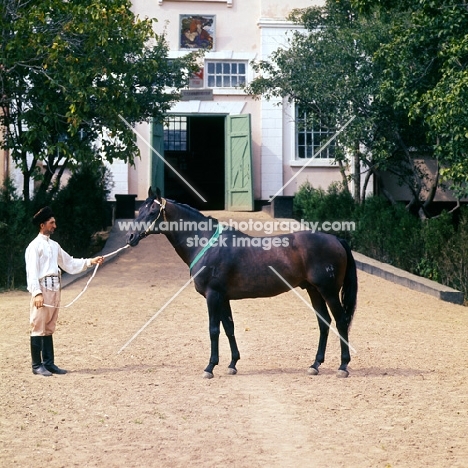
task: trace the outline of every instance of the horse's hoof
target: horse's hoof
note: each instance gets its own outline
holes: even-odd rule
[[[203,374],[203,378],[208,379],[212,379],[214,376],[214,374],[210,372],[205,371]]]
[[[341,370],[341,369],[337,371],[337,377],[340,378],[347,378],[349,376],[349,372],[346,370]]]
[[[312,367],[312,366],[308,368],[308,374],[311,375],[317,375],[319,374],[319,370],[314,367]]]
[[[235,368],[228,367],[228,375],[236,375],[237,373],[237,369]]]

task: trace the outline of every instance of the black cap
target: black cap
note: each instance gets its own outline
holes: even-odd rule
[[[52,210],[48,205],[37,212],[33,217],[33,224],[37,226],[41,226],[39,225],[46,222],[51,218],[55,216]]]

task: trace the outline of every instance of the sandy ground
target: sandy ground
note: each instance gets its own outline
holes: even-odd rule
[[[274,298],[237,301],[232,303],[241,358],[236,376],[227,375],[229,355],[227,339],[221,335],[221,361],[212,380],[201,378],[210,353],[205,300],[189,285],[161,313],[157,313],[189,279],[188,270],[163,236],[152,236],[100,269],[83,298],[61,312],[58,329],[54,335],[57,364],[69,370],[68,375],[45,378],[31,374],[29,348],[28,293],[14,292],[0,294],[1,357],[0,378],[0,467],[208,467],[223,466],[235,468],[282,467],[468,467],[468,308],[441,301],[360,272],[358,306],[350,337],[353,352],[349,379],[339,379],[335,375],[339,362],[339,339],[331,333],[327,357],[319,376],[312,377],[305,372],[314,359],[318,337],[318,324],[312,312],[291,292]],[[85,277],[63,290],[63,305],[68,304],[86,284]],[[153,316],[157,317],[118,355],[119,351]]]

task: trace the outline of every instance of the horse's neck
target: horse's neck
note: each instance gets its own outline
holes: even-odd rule
[[[169,227],[171,227],[171,221],[176,229],[169,229],[164,233],[176,251],[183,261],[189,264],[198,249],[194,248],[197,244],[196,238],[210,236],[210,231],[215,231],[218,221],[205,216],[201,213],[192,208],[181,205],[173,202],[167,202],[165,210],[165,220]],[[208,229],[203,229],[208,226]]]
[[[210,218],[204,215],[200,212],[192,208],[187,205],[183,205],[175,202],[171,202],[167,201],[165,208],[165,214],[164,219],[169,223],[173,222],[178,224],[182,229],[180,230],[185,231],[183,227],[189,225],[186,223],[196,223],[197,225],[208,224]],[[193,228],[187,230],[188,236],[192,235],[191,232],[193,233]],[[215,222],[211,224],[217,224],[217,220],[212,220]]]

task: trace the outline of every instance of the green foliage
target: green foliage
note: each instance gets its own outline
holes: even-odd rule
[[[383,197],[375,196],[367,199],[356,211],[357,228],[352,237],[353,248],[362,253],[383,262],[388,263],[414,273],[415,266],[421,257],[423,249],[420,234],[420,220],[409,213],[402,204],[392,205]]]
[[[398,17],[378,9],[365,16],[353,9],[348,0],[328,0],[321,6],[292,11],[290,19],[307,29],[296,32],[288,43],[288,47],[282,47],[273,53],[268,61],[261,61],[253,64],[258,76],[245,88],[250,94],[267,98],[286,98],[299,104],[312,118],[333,129],[342,127],[351,117],[355,117],[352,123],[337,139],[337,159],[343,160],[346,153],[358,157],[363,167],[374,173],[389,170],[398,175],[403,183],[413,186],[413,171],[408,171],[405,150],[409,147],[418,147],[425,143],[424,132],[419,131],[419,122],[410,124],[408,117],[395,109],[388,103],[374,99],[379,93],[384,71],[380,63],[374,61],[373,57],[382,45],[391,40],[391,31]],[[355,195],[361,194],[360,179],[355,178]]]
[[[26,211],[23,203],[18,197],[14,186],[11,180],[7,179],[4,186],[0,191],[0,237],[2,241],[2,245],[0,251],[0,290],[5,289],[10,289],[24,285],[26,280],[24,252],[27,245],[35,235],[35,230],[30,217]]]
[[[25,182],[22,188],[24,200],[30,201],[29,184],[31,178],[39,182],[44,193],[50,190],[56,172],[65,167],[72,169],[96,157],[95,144],[99,142],[101,151],[109,162],[116,159],[132,162],[138,153],[134,133],[121,118],[122,116],[130,125],[150,119],[161,120],[166,112],[179,98],[178,90],[185,86],[190,74],[196,67],[193,53],[174,60],[168,60],[168,47],[165,37],[153,32],[153,20],[134,17],[129,0],[51,0],[20,2],[13,0],[5,0],[0,5],[0,122],[7,131],[4,142],[12,157],[22,170]],[[44,162],[48,169],[43,174],[38,170],[38,162]]]
[[[458,221],[455,221],[450,213],[443,212],[439,217],[425,221],[423,226],[422,233],[425,244],[425,251],[417,270],[418,274],[446,285],[463,292],[466,298],[468,297],[468,208],[464,206],[461,210]]]
[[[329,126],[339,128],[353,115],[356,119],[337,140],[338,146],[360,159],[361,165],[374,175],[379,184],[381,172],[388,171],[397,177],[399,183],[412,190],[412,206],[428,208],[437,190],[425,190],[423,185],[447,184],[459,198],[468,195],[468,106],[468,38],[468,11],[465,4],[451,0],[421,0],[417,2],[385,0],[326,0],[322,6],[295,10],[289,18],[305,28],[292,36],[286,47],[279,48],[269,59],[253,64],[258,76],[245,88],[250,94],[267,98],[286,98],[299,104],[317,119]],[[416,153],[436,160],[440,177],[430,181],[413,166],[412,155]],[[342,158],[346,151],[338,151]]]
[[[353,219],[356,224],[356,229],[346,234],[353,249],[367,256],[440,283],[461,291],[468,299],[468,207],[463,207],[457,219],[453,219],[453,215],[445,211],[435,218],[422,220],[410,214],[402,204],[393,205],[381,196],[368,197],[362,205],[353,205],[346,194],[337,187],[332,188],[327,192],[320,189],[315,189],[307,182],[299,190],[294,198],[295,218],[310,221],[317,221]]]
[[[444,0],[436,2],[432,0],[422,0],[407,7],[412,9],[411,15],[396,23],[392,31],[391,40],[381,46],[375,55],[374,61],[381,64],[384,74],[377,100],[403,112],[411,122],[421,122],[426,139],[441,167],[441,174],[443,181],[452,183],[452,188],[460,197],[468,195],[468,162],[466,150],[468,142],[468,113],[466,109],[468,77],[466,71],[468,60],[468,42],[466,34],[468,26],[468,13],[465,4],[451,0]],[[395,14],[395,5],[385,1],[384,8]]]
[[[319,222],[352,221],[354,217],[355,203],[350,193],[339,184],[331,184],[326,191],[320,188],[316,189],[309,182],[305,182],[299,189],[294,198],[294,214],[297,219],[303,219],[309,221]],[[338,231],[333,233],[343,238],[350,239],[350,232],[344,231]]]
[[[468,209],[465,207],[462,211],[461,218],[454,235],[448,239],[447,243],[442,248],[438,257],[437,262],[440,272],[440,282],[463,292],[466,301],[468,297]]]
[[[360,12],[365,13],[369,13],[378,8],[383,8],[387,10],[401,11],[410,10],[415,4],[415,2],[411,0],[350,0],[350,4]]]
[[[106,201],[108,196],[110,183],[108,171],[102,164],[89,164],[83,166],[71,176],[67,184],[57,195],[51,203],[56,218],[57,228],[53,237],[66,251],[75,257],[89,257],[89,250],[93,234],[106,228],[109,217],[109,206]]]
[[[428,219],[423,222],[421,234],[425,244],[425,251],[416,269],[416,273],[429,279],[439,282],[443,282],[443,274],[440,268],[444,269],[441,263],[441,254],[446,248],[448,242],[455,236],[455,230],[452,217],[448,212],[444,211],[437,217],[432,219]]]
[[[38,209],[47,204],[52,207],[57,223],[57,229],[52,238],[60,243],[63,248],[74,257],[88,257],[96,252],[91,252],[93,234],[106,228],[110,220],[109,206],[106,201],[109,190],[111,184],[107,170],[103,165],[95,163],[85,165],[69,178],[68,184],[51,200],[50,196],[45,197],[41,196],[30,204],[26,204],[16,193],[16,189],[10,180],[6,180],[4,188],[0,190],[0,234],[2,241],[2,248],[0,252],[0,290],[24,287],[26,283],[25,261],[24,257],[25,249],[39,232],[32,222],[32,216]]]

